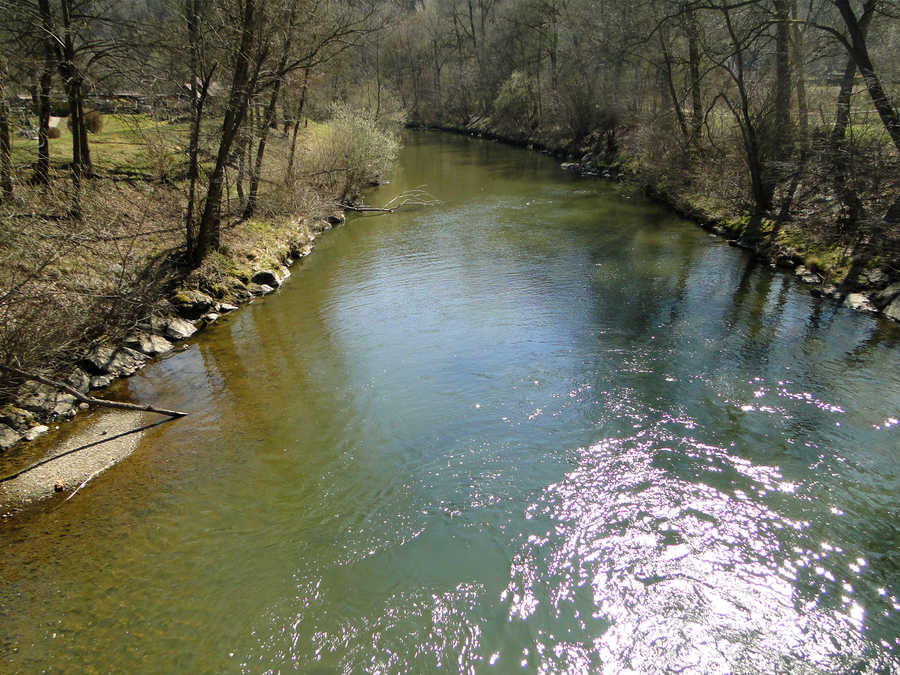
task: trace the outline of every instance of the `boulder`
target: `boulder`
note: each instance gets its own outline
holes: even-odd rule
[[[900,322],[900,296],[897,296],[884,310],[884,315],[892,320]]]
[[[176,311],[183,317],[190,320],[194,320],[199,318],[210,310],[214,306],[215,302],[210,296],[196,290],[183,290],[173,296],[170,300]]]
[[[888,278],[884,272],[880,269],[873,269],[863,275],[863,280],[871,286],[878,286],[887,282]]]
[[[320,234],[331,229],[332,225],[326,220],[317,219],[310,223],[310,228],[314,234]]]
[[[232,293],[233,298],[238,302],[244,303],[252,299],[253,295],[248,289],[244,287],[235,288]]]
[[[165,353],[171,350],[173,346],[171,342],[160,335],[142,332],[133,334],[128,337],[125,342],[126,346],[130,347],[139,351],[148,356],[153,356]]]
[[[261,296],[266,295],[273,292],[276,289],[266,284],[262,284],[252,283],[248,285],[247,290],[254,296]]]
[[[790,247],[784,247],[778,251],[775,261],[779,267],[790,268],[796,267],[802,259],[799,253],[794,249]]]
[[[262,270],[253,274],[251,278],[251,283],[259,285],[267,285],[273,288],[280,286],[281,280],[278,274],[271,270]]]
[[[100,345],[93,350],[85,357],[81,360],[79,365],[86,371],[92,375],[97,375],[109,372],[109,365],[113,358],[115,351],[113,347],[106,345]]]
[[[138,328],[143,331],[158,335],[162,335],[165,333],[167,324],[169,320],[167,317],[163,317],[154,315],[148,319],[137,324]]]
[[[238,309],[238,307],[232,304],[224,303],[220,303],[216,305],[215,312],[220,314],[224,313],[228,313],[234,311]]]
[[[85,371],[80,368],[75,368],[65,382],[82,393],[87,393],[90,388],[90,376]]]
[[[798,265],[794,268],[794,272],[804,283],[811,284],[820,284],[822,281],[821,277],[810,270],[810,269],[803,265]]]
[[[219,319],[220,315],[214,312],[210,312],[201,317],[201,321],[205,324],[209,324],[213,323]]]
[[[166,323],[164,332],[167,337],[176,340],[183,340],[192,336],[198,330],[193,324],[183,319],[176,317],[172,317]]]
[[[24,435],[24,439],[28,441],[32,441],[49,431],[49,427],[45,425],[38,425],[29,429]]]
[[[18,432],[5,424],[0,423],[0,451],[4,451],[10,448],[22,438],[22,435]]]
[[[60,391],[51,386],[38,383],[28,380],[19,390],[17,395],[18,407],[34,413],[41,417],[52,418],[64,415],[74,410],[76,398],[71,395]]]
[[[893,300],[900,295],[900,282],[896,282],[877,292],[873,297],[876,306],[883,307],[887,306]]]
[[[145,355],[133,349],[126,347],[116,349],[102,344],[82,360],[81,364],[91,375],[100,375],[109,374],[115,376],[129,376],[145,364],[147,359]]]
[[[263,270],[259,271],[253,274],[251,278],[252,283],[260,285],[266,285],[275,288],[279,287],[283,282],[287,278],[291,275],[290,271],[284,266],[279,266],[279,269]]]
[[[115,377],[111,375],[107,374],[108,375],[101,375],[95,376],[91,378],[91,389],[99,389],[104,388],[108,386],[114,381]]]
[[[0,423],[9,427],[18,432],[23,432],[32,426],[34,421],[34,416],[31,412],[15,406],[10,403],[0,408]]]
[[[848,307],[857,311],[868,312],[875,312],[876,308],[872,304],[866,296],[860,293],[849,293],[844,300],[844,306]]]

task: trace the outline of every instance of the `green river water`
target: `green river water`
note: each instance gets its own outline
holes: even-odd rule
[[[443,204],[389,215],[357,217],[325,237],[282,290],[223,320],[190,345],[119,384],[120,394],[193,414],[149,430],[132,456],[95,479],[72,499],[0,523],[0,672],[232,673],[803,672],[900,672],[900,329],[814,298],[789,276],[754,263],[746,254],[609,183],[569,177],[544,155],[449,135],[409,133],[392,181],[366,198],[376,204],[409,187],[425,185]]]

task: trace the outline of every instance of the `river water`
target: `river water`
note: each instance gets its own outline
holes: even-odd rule
[[[224,320],[191,345],[119,385],[134,400],[193,411],[189,417],[151,429],[132,457],[97,478],[70,501],[0,524],[0,672],[378,672],[795,672],[900,671],[900,424],[900,333],[896,326],[815,300],[790,277],[753,263],[744,253],[609,183],[568,177],[543,155],[449,135],[407,134],[394,180],[367,198],[377,204],[410,187],[425,185],[442,205],[356,219],[325,237],[285,288]]]

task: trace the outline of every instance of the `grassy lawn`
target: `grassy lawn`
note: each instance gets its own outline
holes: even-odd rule
[[[88,139],[92,161],[96,170],[113,174],[146,174],[148,178],[158,178],[161,170],[178,163],[187,138],[188,127],[186,123],[172,124],[157,121],[146,115],[103,115],[103,127],[99,133],[88,133]],[[63,170],[72,161],[72,135],[63,118],[58,127],[61,137],[50,140],[51,166],[56,170]],[[13,161],[18,172],[23,172],[37,161],[37,141],[15,133],[12,143]]]

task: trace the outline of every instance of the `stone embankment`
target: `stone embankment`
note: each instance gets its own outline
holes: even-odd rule
[[[172,351],[175,346],[244,304],[273,292],[291,275],[289,267],[310,254],[318,235],[345,221],[343,214],[339,211],[326,219],[307,223],[302,234],[284,242],[282,248],[274,253],[267,251],[266,259],[279,262],[247,271],[236,272],[223,281],[214,282],[188,277],[185,282],[198,287],[180,289],[169,298],[161,300],[153,314],[137,322],[135,330],[120,343],[98,345],[76,362],[64,379],[65,383],[84,394],[109,386],[115,379],[132,375],[154,358]],[[42,383],[27,380],[20,388],[14,402],[0,408],[0,453],[21,442],[32,441],[47,432],[50,424],[72,418],[80,411],[91,407],[71,394]]]

